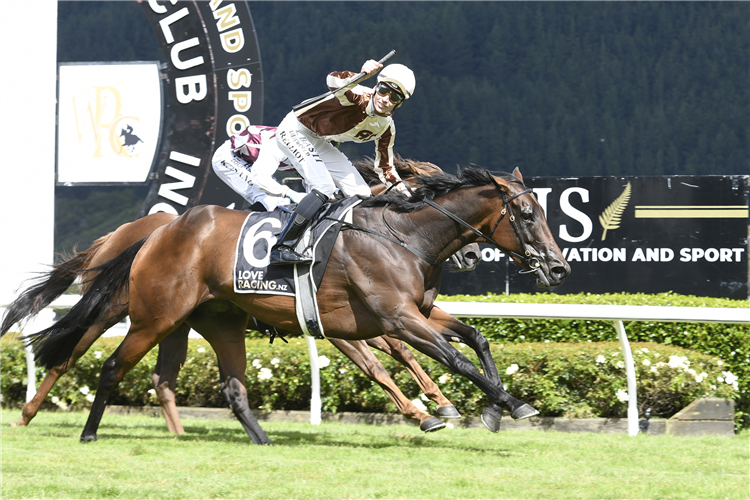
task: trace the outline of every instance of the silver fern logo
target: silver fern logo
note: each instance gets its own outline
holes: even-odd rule
[[[608,230],[618,229],[620,227],[621,217],[629,201],[631,192],[631,184],[628,182],[623,192],[599,217],[599,221],[604,230],[601,239],[604,242]]]

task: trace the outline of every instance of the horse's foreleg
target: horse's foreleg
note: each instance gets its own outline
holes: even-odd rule
[[[246,388],[243,381],[239,378],[235,376],[226,376],[222,379],[221,386],[221,390],[225,400],[229,403],[230,407],[235,415],[254,444],[263,445],[273,443],[259,424],[248,404]]]
[[[418,408],[408,399],[396,385],[380,362],[375,356],[364,341],[352,341],[329,338],[330,342],[362,370],[368,378],[380,385],[404,416],[420,421],[420,427],[423,431],[428,432],[441,429],[446,426],[443,422]]]
[[[366,341],[368,345],[384,352],[392,357],[407,369],[420,387],[423,393],[438,404],[438,416],[445,418],[461,418],[460,414],[455,407],[442,393],[437,385],[426,373],[418,363],[411,352],[402,341],[385,336],[381,336]]]
[[[499,421],[501,416],[498,406],[504,405],[510,409],[512,417],[516,420],[526,418],[538,414],[536,410],[526,403],[510,396],[504,388],[502,382],[496,383],[480,373],[474,365],[459,351],[452,346],[445,337],[447,332],[439,330],[418,312],[405,311],[398,320],[401,326],[393,331],[393,335],[406,342],[421,352],[444,364],[453,372],[465,376],[487,395],[490,400],[494,405],[487,409],[482,416],[483,421],[488,428],[494,432],[499,431]]]
[[[186,360],[190,327],[184,322],[180,327],[159,343],[157,362],[152,375],[152,380],[169,432],[180,434],[185,434],[184,428],[181,423],[175,400],[176,380],[182,365]]]
[[[220,345],[212,344],[219,360],[221,379],[221,391],[224,398],[254,444],[262,445],[267,444],[274,444],[260,426],[255,416],[249,406],[245,384],[245,378],[246,360],[243,335],[242,347],[224,344]]]
[[[488,341],[477,329],[465,324],[439,308],[433,307],[427,320],[434,323],[437,329],[444,332],[443,335],[451,342],[462,342],[469,346],[477,355],[485,375],[491,380],[498,384],[501,384],[499,374],[495,363],[492,357]]]
[[[245,384],[245,372],[247,364],[245,345],[245,330],[248,320],[246,313],[221,312],[216,314],[207,308],[192,315],[189,320],[191,326],[203,336],[211,345],[217,355],[221,377],[221,390],[223,396],[248,435],[255,444],[273,444],[258,423],[249,406]]]
[[[502,383],[487,340],[478,330],[460,321],[435,306],[430,313],[429,320],[437,323],[439,327],[448,331],[443,334],[450,342],[461,341],[473,349],[477,355],[485,375],[496,384],[502,387]],[[489,407],[485,408],[482,419],[486,426],[493,431],[499,430],[499,423],[503,410],[493,402]],[[528,404],[516,410],[515,418],[525,418],[539,413]]]

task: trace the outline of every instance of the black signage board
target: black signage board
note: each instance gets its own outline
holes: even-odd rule
[[[600,177],[566,178],[530,177],[525,179],[545,209],[551,231],[572,269],[571,274],[560,287],[545,290],[537,288],[532,277],[518,273],[520,267],[486,245],[482,245],[483,260],[473,273],[444,274],[441,294],[530,293],[545,291],[561,294],[582,293],[656,293],[671,292],[688,295],[748,299],[748,194],[750,176],[666,176],[661,177]]]
[[[237,209],[241,207],[244,200],[215,175],[210,165],[210,158],[215,150],[228,139],[231,134],[238,133],[249,125],[261,125],[263,113],[263,83],[259,48],[253,22],[246,1],[222,2],[213,10],[211,2],[197,2],[212,49],[214,81],[216,86],[216,128],[210,153],[206,183],[199,201],[200,204],[214,204],[226,206],[235,199]]]
[[[166,120],[155,178],[140,215],[162,211],[179,215],[194,205],[209,204],[240,207],[245,201],[214,174],[210,161],[215,149],[227,140],[232,130],[239,131],[249,124],[262,124],[263,85],[259,49],[251,16],[246,1],[222,2],[180,1],[173,2],[140,2],[160,43],[168,92]]]

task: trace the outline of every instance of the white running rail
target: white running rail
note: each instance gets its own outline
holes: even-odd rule
[[[628,435],[635,436],[638,432],[637,390],[634,364],[623,321],[636,321],[724,323],[750,324],[750,308],[711,308],[689,307],[568,304],[541,304],[438,301],[434,304],[453,316],[461,318],[514,318],[518,319],[587,320],[612,321],[623,351],[628,389]],[[316,424],[321,422],[320,395],[319,382],[314,387],[311,416],[311,423]],[[80,299],[79,295],[63,295],[50,304],[49,308],[70,308]],[[317,357],[314,341],[311,337],[308,341],[313,381],[319,381]],[[34,374],[33,357],[27,355],[28,371],[29,375],[28,379],[27,398],[33,397],[36,391]],[[124,336],[127,332],[129,325],[126,320],[111,328],[104,334],[108,336]],[[191,330],[190,337],[200,336]]]
[[[438,301],[434,304],[455,317],[474,318],[503,318],[569,320],[575,319],[612,321],[624,355],[628,392],[628,432],[632,437],[638,434],[637,390],[634,364],[623,321],[685,322],[750,324],[750,308],[711,308],[689,307],[567,304],[490,303],[484,302],[448,302]]]

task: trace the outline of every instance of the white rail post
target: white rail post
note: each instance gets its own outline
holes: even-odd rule
[[[614,324],[623,353],[625,366],[628,391],[628,434],[635,437],[639,431],[638,423],[637,394],[637,388],[634,364],[632,354],[622,320],[616,320]]]
[[[26,344],[25,346],[27,370],[27,380],[26,399],[26,403],[30,402],[36,393],[36,378],[35,373],[36,369],[33,350],[30,344]]]
[[[19,329],[22,334],[31,333],[35,333],[48,328],[54,324],[55,313],[52,308],[48,307],[43,309],[33,318],[28,321],[23,327]],[[36,381],[36,369],[34,355],[32,348],[29,344],[25,344],[27,371],[27,379],[26,402],[30,402],[37,392]]]
[[[315,339],[310,336],[305,336],[307,342],[310,358],[311,380],[311,389],[312,393],[311,398],[310,423],[313,425],[319,425],[322,420],[322,405],[320,393],[320,375],[317,349]]]

